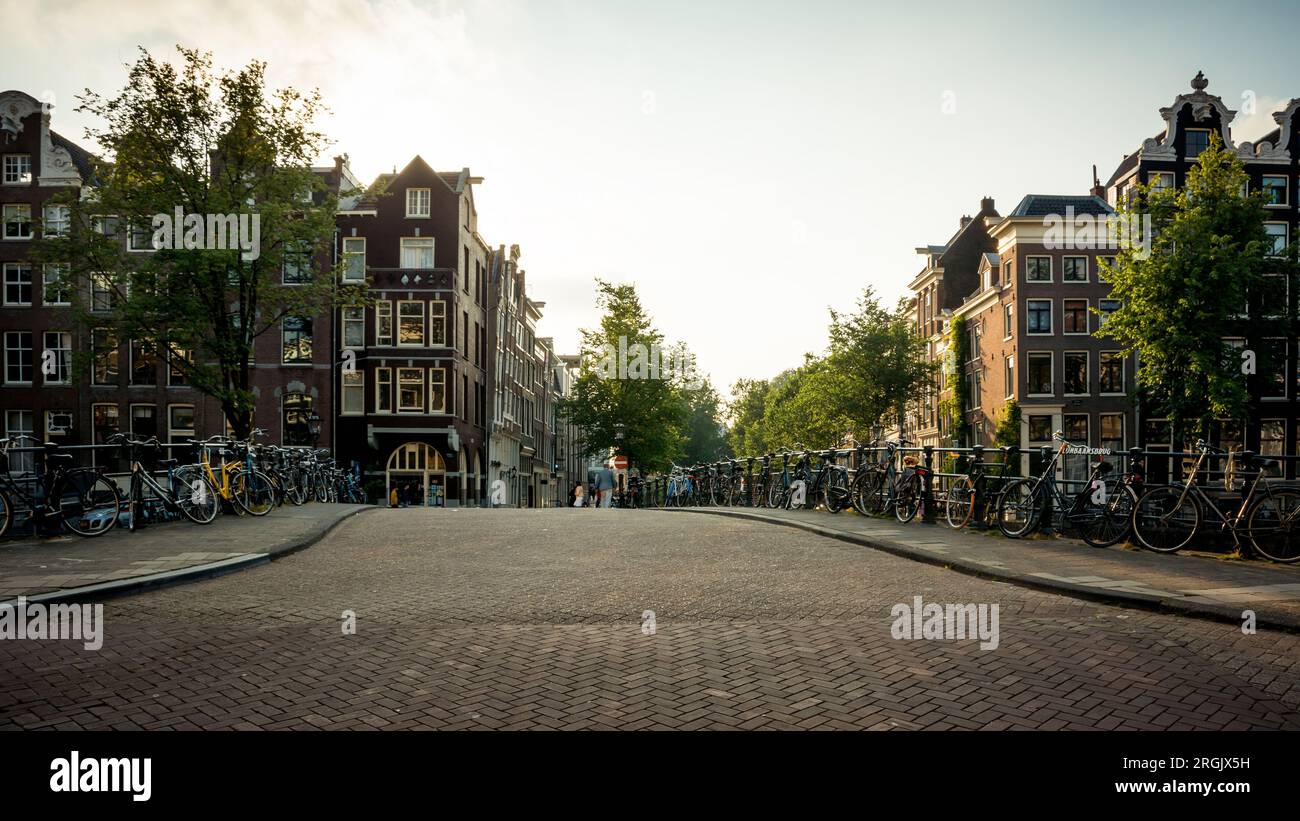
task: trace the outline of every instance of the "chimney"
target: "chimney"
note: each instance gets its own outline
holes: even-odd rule
[[[965,215],[960,218],[959,224],[960,228],[965,228],[972,220],[971,216]]]
[[[1097,173],[1097,168],[1094,163],[1092,167],[1093,177],[1093,185],[1090,191],[1091,195],[1104,200],[1106,196],[1105,188],[1100,183]]]
[[[990,197],[986,196],[981,199],[980,208],[981,206],[981,212],[985,212],[992,213],[995,209],[994,199]]]

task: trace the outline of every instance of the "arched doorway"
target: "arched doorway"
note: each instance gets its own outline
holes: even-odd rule
[[[390,454],[385,471],[386,490],[390,491],[397,485],[413,484],[418,491],[408,500],[410,504],[445,506],[446,486],[446,466],[439,452],[427,443],[412,442],[401,445]]]

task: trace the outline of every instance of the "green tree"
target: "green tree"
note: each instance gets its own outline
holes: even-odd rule
[[[727,434],[728,442],[733,453],[747,456],[766,453],[770,448],[765,434],[764,421],[765,404],[772,384],[767,380],[739,379],[732,387],[733,399],[728,408],[729,425]]]
[[[1011,447],[1020,445],[1021,437],[1022,411],[1018,403],[1014,400],[1009,400],[1005,405],[994,432],[994,444],[1000,447]]]
[[[722,399],[709,380],[705,379],[699,387],[684,387],[683,396],[690,411],[683,433],[683,458],[686,464],[696,464],[714,462],[733,455],[728,441],[726,428],[722,421]]]
[[[597,304],[603,313],[598,329],[582,329],[581,360],[570,396],[559,403],[556,408],[582,430],[584,451],[589,456],[602,456],[611,452],[625,456],[641,471],[661,471],[683,452],[684,440],[683,431],[691,412],[683,392],[690,380],[681,368],[653,367],[656,354],[664,349],[664,339],[644,309],[633,284],[613,284],[597,278]],[[673,354],[685,353],[684,347],[677,347]]]
[[[41,240],[33,251],[35,258],[64,265],[63,283],[73,294],[79,324],[104,339],[132,340],[185,376],[192,388],[217,399],[237,435],[248,436],[255,402],[249,383],[254,340],[289,316],[313,316],[335,304],[360,304],[362,290],[337,288],[334,271],[317,272],[317,254],[331,247],[337,203],[310,168],[327,144],[313,123],[322,105],[318,94],[265,88],[265,64],[256,61],[239,70],[214,75],[209,53],[179,47],[180,69],[141,50],[123,89],[111,98],[86,90],[77,110],[94,115],[103,125],[86,131],[107,153],[96,165],[88,196],[64,198],[73,218],[69,236]],[[256,244],[225,250],[204,249],[206,229],[176,237],[176,245],[144,254],[127,250],[123,235],[132,235],[135,247],[149,247],[158,236],[154,215],[175,215],[188,215],[236,215],[248,229],[257,224]],[[307,282],[285,286],[280,275],[287,256],[301,261]],[[77,366],[83,371],[88,361],[83,354]]]
[[[1161,190],[1142,186],[1131,203],[1122,203],[1117,217],[1123,226],[1140,225],[1143,219],[1150,219],[1149,255],[1138,242],[1124,243],[1113,266],[1103,266],[1102,278],[1112,284],[1112,294],[1121,307],[1107,318],[1097,335],[1118,340],[1126,354],[1138,354],[1137,376],[1153,414],[1170,418],[1177,437],[1207,433],[1212,419],[1242,419],[1248,414],[1249,394],[1239,352],[1224,340],[1245,336],[1247,348],[1261,353],[1260,367],[1269,367],[1259,342],[1278,331],[1257,314],[1249,324],[1241,320],[1249,296],[1255,294],[1257,308],[1263,301],[1284,299],[1284,286],[1275,293],[1264,287],[1263,275],[1294,267],[1292,262],[1270,258],[1271,247],[1264,225],[1267,218],[1261,193],[1242,196],[1249,180],[1242,162],[1214,136],[1211,146],[1200,155],[1181,190]]]

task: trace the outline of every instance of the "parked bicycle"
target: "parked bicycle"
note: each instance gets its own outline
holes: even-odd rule
[[[31,522],[38,529],[50,523],[65,527],[71,532],[84,537],[94,537],[113,529],[120,514],[121,495],[115,483],[103,474],[103,468],[72,468],[73,455],[61,452],[58,444],[41,441],[28,435],[14,435],[0,440],[0,537],[4,536],[16,522]],[[16,478],[10,471],[10,450],[23,446],[24,441],[43,448],[41,474],[25,479]]]
[[[156,459],[163,446],[157,439],[139,440],[132,439],[124,432],[109,437],[106,443],[119,445],[127,451],[130,468],[128,494],[128,529],[134,533],[146,519],[146,511],[152,512],[159,505],[167,511],[178,512],[197,524],[209,524],[220,514],[220,499],[209,479],[195,466],[178,467],[178,459]],[[159,467],[167,469],[165,482],[160,482],[144,467],[141,453],[150,450]],[[151,495],[146,497],[146,489]]]

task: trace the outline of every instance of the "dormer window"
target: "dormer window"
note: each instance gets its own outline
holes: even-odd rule
[[[1185,132],[1185,159],[1195,159],[1210,146],[1210,130],[1206,129],[1187,129]]]

